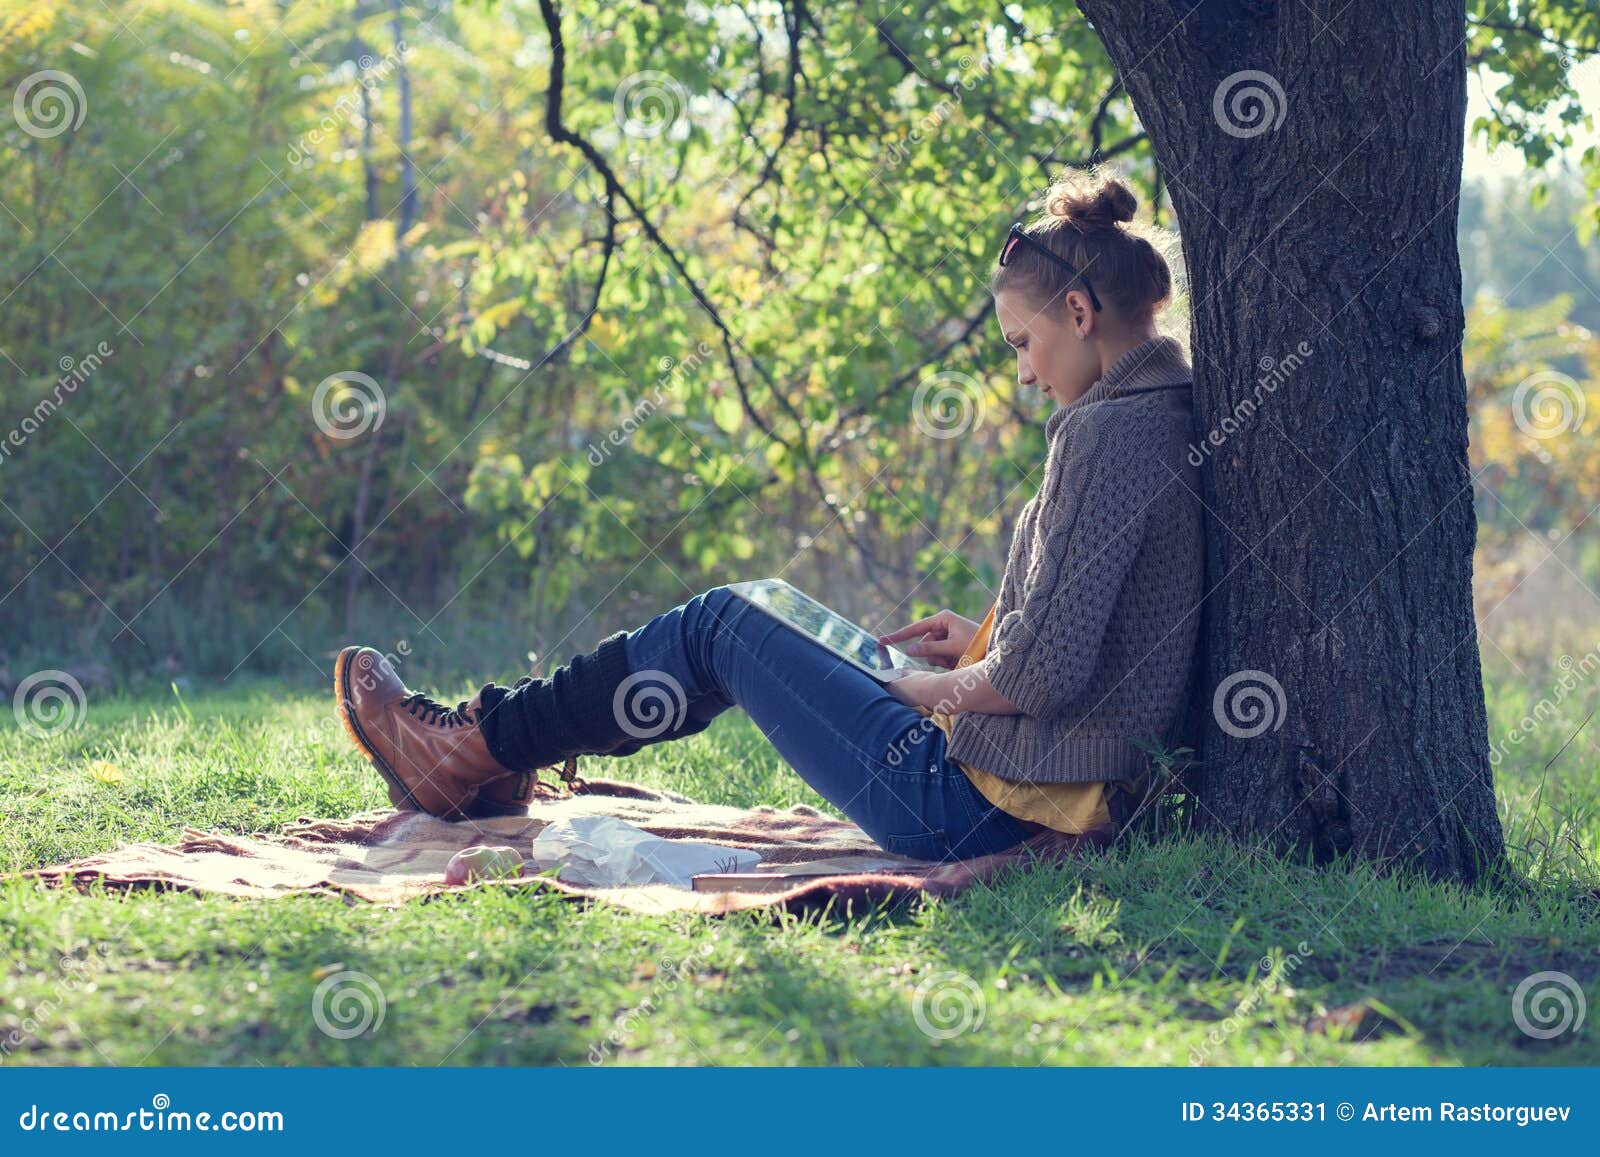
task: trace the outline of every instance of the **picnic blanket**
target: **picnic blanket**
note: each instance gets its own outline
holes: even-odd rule
[[[537,888],[646,913],[693,911],[714,914],[768,907],[793,911],[829,904],[877,903],[921,895],[954,896],[1005,871],[1063,858],[1109,841],[1109,836],[1081,837],[1045,832],[1004,853],[940,865],[882,852],[856,825],[831,818],[809,807],[744,809],[698,803],[673,792],[606,780],[587,780],[578,793],[533,802],[528,815],[452,823],[418,812],[374,811],[342,819],[300,819],[278,832],[246,835],[186,828],[174,845],[134,843],[76,861],[18,874],[54,884],[161,887],[259,899],[295,894],[339,894],[351,902],[397,903],[471,887]],[[478,844],[506,844],[525,851],[538,832],[555,820],[594,815],[615,816],[663,838],[701,841],[758,851],[763,859],[752,877],[776,871],[819,873],[781,891],[698,892],[663,884],[602,888],[582,887],[546,876],[445,886],[445,867],[454,853]]]

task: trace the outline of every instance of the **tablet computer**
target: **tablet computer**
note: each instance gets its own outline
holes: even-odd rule
[[[875,635],[781,579],[760,579],[727,584],[733,592],[881,682],[892,681],[908,670],[939,671],[943,669],[907,655],[896,647],[880,645]]]

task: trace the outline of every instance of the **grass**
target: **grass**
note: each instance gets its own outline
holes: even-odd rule
[[[390,909],[310,897],[248,903],[186,894],[71,892],[0,880],[0,932],[8,965],[0,983],[0,1064],[1234,1064],[1600,1064],[1600,1037],[1592,1023],[1547,1041],[1520,1032],[1511,1014],[1512,989],[1532,972],[1562,970],[1594,997],[1600,977],[1600,921],[1591,856],[1598,842],[1596,746],[1580,736],[1544,771],[1589,709],[1576,693],[1509,753],[1496,771],[1514,866],[1527,884],[1512,890],[1462,889],[1348,867],[1316,871],[1194,836],[1135,843],[1077,864],[1022,873],[948,903],[805,918],[648,918],[526,892],[476,891]],[[43,741],[0,731],[0,870],[11,871],[93,853],[127,840],[169,841],[183,825],[266,831],[300,816],[345,814],[386,804],[378,779],[348,745],[324,695],[264,686],[195,698],[95,700],[82,726]],[[823,804],[788,770],[744,717],[732,711],[702,735],[643,751],[606,772],[725,804]],[[1501,678],[1491,698],[1491,739],[1506,732],[1546,694],[1538,675]],[[322,1004],[330,1033],[317,1026],[318,986],[349,970],[371,979]],[[340,1031],[365,1008],[367,1032]]]

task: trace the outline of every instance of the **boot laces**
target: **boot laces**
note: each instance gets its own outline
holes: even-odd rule
[[[475,720],[467,711],[468,701],[464,701],[451,708],[419,692],[414,692],[401,699],[399,705],[409,713],[428,724],[453,728],[475,725]]]
[[[398,704],[409,713],[429,724],[454,728],[477,725],[476,712],[469,711],[469,700],[464,700],[452,708],[420,692],[413,692],[402,698]],[[576,754],[565,757],[559,777],[569,793],[580,791],[587,785],[578,773],[578,761]],[[520,687],[532,681],[531,677],[523,676],[512,686]],[[536,786],[543,786],[535,770],[533,774]]]
[[[399,705],[411,714],[427,723],[452,728],[478,725],[481,708],[476,711],[469,709],[470,700],[464,700],[452,708],[420,692],[412,692],[401,699]],[[525,676],[516,681],[513,687],[520,687],[532,681],[531,677]],[[491,681],[480,690],[479,696],[496,685]]]

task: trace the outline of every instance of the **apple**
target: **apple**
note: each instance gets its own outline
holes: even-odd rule
[[[456,853],[448,863],[445,873],[445,885],[459,885],[478,880],[522,877],[523,872],[523,858],[516,849],[508,846],[474,846]]]

